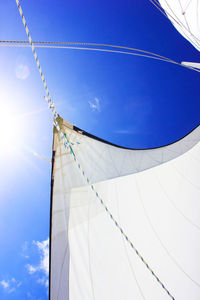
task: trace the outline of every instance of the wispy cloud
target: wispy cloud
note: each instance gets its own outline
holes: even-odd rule
[[[44,278],[39,278],[37,281],[38,283],[44,285],[45,287],[49,287],[48,286],[49,283],[47,278],[43,277]]]
[[[130,134],[133,132],[130,130],[126,129],[122,129],[120,130],[116,130],[115,133],[120,134]]]
[[[29,273],[30,274],[32,274],[39,270],[39,266],[35,267],[29,264],[26,265],[26,266]]]
[[[4,280],[3,280],[1,282],[0,280],[0,284],[4,287],[2,288],[7,289],[9,286],[9,282]]]
[[[137,128],[134,128],[130,129],[123,129],[115,130],[114,133],[119,134],[125,135],[134,134],[138,133],[138,129]]]
[[[101,111],[100,102],[99,98],[95,97],[94,100],[95,101],[88,101],[88,103],[90,107],[93,111],[96,111],[100,112]]]
[[[48,283],[49,265],[49,237],[48,239],[41,242],[39,241],[33,241],[33,243],[37,248],[38,253],[39,251],[40,258],[39,262],[37,265],[27,264],[26,267],[30,275],[36,273],[42,278],[37,279],[37,282],[44,285],[44,286],[48,287]]]
[[[17,288],[21,286],[21,282],[18,281],[14,278],[10,278],[12,279],[5,280],[5,279],[0,281],[0,284],[4,290],[5,291],[8,293],[10,293],[14,292]]]
[[[40,267],[39,265],[40,270],[44,272],[47,276],[49,272],[49,237],[48,239],[42,242],[37,241],[36,243],[35,241],[35,243],[39,250],[41,254],[40,259],[41,259],[40,262]]]
[[[27,259],[29,258],[28,251],[28,242],[27,241],[25,242],[24,243],[22,247],[22,250],[20,254],[21,254],[21,256]]]
[[[43,108],[42,108],[35,110],[23,113],[19,115],[17,115],[16,119],[24,118],[29,117],[33,115],[38,114],[42,112],[49,110],[47,109],[49,108],[45,107]]]

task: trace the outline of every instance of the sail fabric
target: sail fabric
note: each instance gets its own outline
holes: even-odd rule
[[[199,0],[159,0],[160,4],[164,10],[167,16],[174,26],[180,33],[183,37],[187,39],[199,52],[200,50],[200,5]]]
[[[118,223],[137,249],[147,262],[175,299],[200,299],[200,264],[199,260],[200,246],[200,185],[199,181],[200,167],[200,126],[182,139],[168,146],[145,150],[124,149],[96,138],[60,119],[61,130],[69,139],[76,157],[82,168],[94,185],[96,190]],[[54,158],[52,174],[52,201],[50,251],[50,300],[82,300],[161,299],[169,299],[168,295],[152,275],[127,242],[94,193],[74,160],[73,155],[66,151],[56,129],[54,129]]]
[[[182,65],[188,66],[193,68],[200,69],[200,63],[186,62],[181,62]]]

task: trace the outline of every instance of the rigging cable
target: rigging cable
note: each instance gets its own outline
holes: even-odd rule
[[[92,43],[70,42],[51,42],[39,41],[35,41],[31,43],[35,45],[34,47],[41,48],[65,49],[78,50],[95,51],[106,52],[124,54],[143,57],[162,61],[178,65],[195,71],[200,72],[199,70],[194,67],[184,65],[175,61],[164,56],[159,55],[155,53],[135,48],[128,47],[117,45],[104,44]],[[30,43],[27,41],[0,41],[0,46],[15,47],[31,47]],[[127,50],[131,50],[132,52],[116,50],[108,49],[106,48],[114,48]],[[84,47],[87,46],[98,46],[103,47],[105,48]],[[65,45],[78,45],[76,46],[63,46]],[[82,47],[79,46],[82,45]]]

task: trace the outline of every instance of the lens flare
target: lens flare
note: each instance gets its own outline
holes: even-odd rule
[[[15,73],[17,78],[23,80],[24,80],[29,77],[30,73],[30,71],[25,57],[18,57],[16,63]]]

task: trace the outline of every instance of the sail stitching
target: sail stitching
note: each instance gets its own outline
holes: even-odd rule
[[[188,217],[187,216],[183,211],[182,213],[182,211],[173,200],[171,196],[169,195],[161,182],[160,177],[161,176],[157,176],[159,175],[154,171],[154,174],[159,184],[159,185],[163,191],[166,197],[171,204],[178,213],[188,222],[197,229],[200,230],[200,226],[198,225]]]
[[[143,299],[144,300],[146,300],[144,296],[144,294],[137,278],[136,273],[134,270],[132,263],[129,257],[129,256],[125,242],[124,238],[122,236],[122,240],[125,253],[129,267],[131,271],[133,277],[135,281],[138,288],[140,294]],[[116,193],[116,198],[117,210],[118,220],[120,221],[119,203],[119,196],[118,196],[119,194],[117,190],[117,186],[116,184],[114,185]]]
[[[136,178],[135,177],[135,181],[138,192],[139,198],[142,205],[143,210],[147,220],[151,228],[160,244],[170,258],[179,269],[195,284],[199,287],[200,286],[198,282],[197,282],[187,273],[186,272],[183,268],[177,261],[170,252],[165,245],[159,236],[153,225],[153,224],[150,218],[141,196],[141,194],[138,182]]]
[[[90,208],[91,202],[89,202],[88,205],[88,209],[87,213],[88,211],[87,227],[87,236],[88,254],[89,266],[89,270],[91,286],[92,296],[93,300],[95,300],[94,283],[93,275],[92,271],[91,258],[91,253],[90,236]]]

